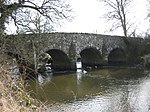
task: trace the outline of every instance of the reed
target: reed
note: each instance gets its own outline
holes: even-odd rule
[[[25,81],[21,75],[18,77],[14,77],[14,76],[10,74],[8,70],[5,69],[8,67],[4,66],[0,66],[0,112],[45,112],[47,109],[44,103],[41,102],[36,99],[34,99],[30,96],[30,92],[27,92],[26,89],[28,85]]]

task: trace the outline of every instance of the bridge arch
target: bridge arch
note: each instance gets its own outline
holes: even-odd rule
[[[114,66],[117,65],[115,66],[120,65],[125,65],[127,61],[127,55],[123,49],[121,48],[116,48],[112,50],[111,50],[108,56],[108,65],[112,65]]]
[[[58,49],[51,49],[46,52],[46,53],[50,54],[52,58],[52,66],[54,70],[55,71],[62,71],[71,69],[71,63],[67,55],[68,54],[66,54],[62,51]]]
[[[94,67],[102,65],[102,57],[100,51],[95,48],[91,47],[87,47],[89,48],[86,48],[80,52],[81,59],[83,67],[84,68],[90,67]]]

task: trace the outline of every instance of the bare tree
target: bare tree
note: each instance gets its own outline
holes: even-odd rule
[[[0,52],[5,54],[10,52],[12,52],[7,49],[9,45],[9,38],[7,38],[7,35],[4,35],[6,30],[6,26],[10,24],[14,23],[17,28],[17,30],[19,33],[21,29],[24,33],[30,32],[34,33],[38,33],[49,32],[53,30],[53,24],[61,24],[59,23],[60,21],[58,20],[66,20],[70,19],[71,15],[70,13],[71,11],[70,5],[65,2],[62,0],[0,0]],[[24,57],[25,56],[22,51],[23,51],[25,46],[23,45],[24,41],[23,38],[19,38],[21,39],[16,39],[15,42],[16,44],[21,43],[22,43],[19,49],[15,48],[20,57],[16,60],[20,60],[17,62],[22,65],[19,66],[24,66],[20,68],[23,69],[25,65],[25,67],[31,69],[27,71],[33,71],[33,68],[35,68],[36,68],[36,49],[34,44],[34,40],[32,43],[33,49],[33,54],[34,62],[35,66],[33,67],[33,64],[34,63],[30,63],[28,59],[27,61]],[[22,50],[21,52],[19,51]]]
[[[18,34],[22,34],[23,32],[23,34],[28,33],[39,33],[39,34],[43,33],[47,32],[45,33],[49,33],[53,31],[54,31],[54,24],[50,21],[47,19],[43,18],[43,16],[38,13],[37,12],[34,16],[30,15],[32,16],[27,16],[25,21],[22,21],[24,22],[20,24],[21,28],[18,28],[17,31]]]
[[[133,0],[100,0],[105,3],[106,7],[107,5],[109,9],[108,8],[108,12],[104,17],[108,19],[108,21],[114,21],[112,25],[112,26],[111,30],[115,30],[120,27],[122,27],[123,32],[125,37],[129,36],[128,35],[128,32],[129,28],[133,25],[129,22],[131,21],[127,21],[127,14],[130,12],[128,12],[129,10],[128,9],[130,6]]]
[[[48,21],[49,21],[52,23],[56,23],[61,19],[68,19],[70,16],[69,12],[71,11],[69,4],[67,4],[62,0],[0,0],[0,32],[3,33],[6,28],[5,27],[6,24],[8,24],[13,21],[15,25],[19,28],[28,24],[23,23],[25,22],[31,22],[32,16],[34,16],[35,13],[38,13],[42,17]]]

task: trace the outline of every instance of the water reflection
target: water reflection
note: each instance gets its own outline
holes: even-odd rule
[[[71,74],[65,74],[63,75],[59,74],[55,74],[51,75],[50,79],[44,78],[44,79],[41,84],[44,84],[41,89],[39,86],[34,86],[38,84],[36,83],[38,82],[30,82],[30,84],[32,88],[37,94],[36,94],[39,99],[43,101],[50,101],[48,102],[54,101],[58,103],[49,108],[50,111],[57,112],[85,112],[83,111],[90,112],[149,112],[150,110],[150,74],[148,70],[136,69],[104,69],[102,70],[98,70],[94,71],[84,74],[83,72],[79,72]]]
[[[52,77],[53,74],[51,73],[45,73],[44,75],[42,74],[38,74],[38,78],[37,79],[39,85],[43,86],[51,81]]]
[[[130,102],[133,102],[131,103],[133,108],[136,112],[149,112],[150,110],[150,78],[148,77],[146,77],[144,78],[140,81],[139,87],[138,85],[137,89],[136,87],[132,93],[131,100]]]
[[[83,75],[87,73],[88,72],[82,69],[77,69],[76,74],[77,80],[77,84],[78,86],[81,82]]]
[[[77,72],[77,84],[78,86],[81,82],[81,81],[83,74],[82,72]]]

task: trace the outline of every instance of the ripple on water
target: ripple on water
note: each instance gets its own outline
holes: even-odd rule
[[[57,96],[57,98],[63,99],[63,101],[58,103],[59,104],[55,104],[49,108],[49,112],[150,112],[150,78],[149,76],[145,76],[141,70],[137,70],[131,71],[133,70],[126,71],[124,68],[122,72],[122,70],[116,71],[118,70],[105,70],[103,74],[99,70],[96,74],[96,71],[89,74],[83,74],[85,75],[80,74],[80,77],[76,77],[76,74],[70,75],[66,75],[62,76],[52,77],[51,81],[55,84],[55,88],[51,83],[48,85],[44,85],[43,90],[45,87],[45,91],[47,91],[48,95],[55,95],[54,98]],[[52,98],[54,97],[52,96],[48,96]],[[134,76],[132,76],[133,74],[134,72]],[[118,73],[120,74],[115,74]]]

